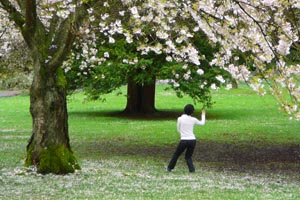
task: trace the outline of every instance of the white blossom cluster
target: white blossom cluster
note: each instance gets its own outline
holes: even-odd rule
[[[221,44],[222,50],[216,54],[214,59],[211,64],[221,67],[230,72],[233,78],[239,80],[249,81],[252,88],[260,94],[266,94],[265,84],[269,84],[272,93],[287,112],[296,119],[300,119],[300,111],[299,107],[300,103],[299,71],[299,65],[290,64],[286,63],[285,56],[289,54],[292,45],[299,41],[299,16],[293,13],[292,8],[299,8],[299,1],[264,0],[260,1],[248,0],[241,0],[239,1],[222,1],[222,5],[215,1],[199,1],[190,8],[191,15],[197,22],[200,29],[204,31],[213,42]],[[249,56],[249,60],[252,60],[255,71],[251,71],[245,63],[239,63],[233,52],[239,51]],[[294,22],[287,16],[289,12],[295,17]]]
[[[70,15],[70,14],[75,12],[76,7],[80,4],[77,3],[77,1],[69,0],[42,0],[40,1],[39,2],[40,8],[38,11],[40,12],[40,16],[43,21],[45,25],[49,25],[49,20],[56,16],[63,19],[67,19]]]

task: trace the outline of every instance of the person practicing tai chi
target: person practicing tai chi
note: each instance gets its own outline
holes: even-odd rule
[[[193,114],[194,110],[194,106],[190,104],[187,104],[184,108],[184,114],[181,115],[177,120],[177,129],[180,135],[180,141],[169,163],[167,168],[167,172],[171,172],[174,168],[180,155],[186,150],[185,155],[185,159],[190,172],[195,172],[195,168],[192,160],[192,156],[196,145],[196,138],[194,134],[194,125],[205,125],[205,110],[202,110],[201,119],[202,120],[198,120],[197,118],[190,116]]]

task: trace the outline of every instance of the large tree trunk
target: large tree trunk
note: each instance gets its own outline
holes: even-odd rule
[[[73,45],[77,32],[83,23],[87,16],[87,9],[91,6],[84,2],[78,7],[66,18],[62,19],[54,14],[49,22],[49,27],[45,27],[38,15],[38,7],[39,3],[35,0],[30,0],[18,1],[19,6],[15,8],[15,4],[8,0],[0,0],[1,8],[7,11],[11,19],[20,30],[23,37],[30,51],[34,66],[34,78],[30,92],[30,110],[33,121],[33,129],[31,138],[27,146],[27,156],[25,165],[29,166],[34,165],[39,173],[48,173],[63,174],[72,172],[79,167],[73,154],[70,147],[68,132],[68,121],[66,101],[66,80],[64,76],[63,71],[60,67],[67,58]]]
[[[144,114],[150,114],[156,112],[155,105],[155,79],[154,77],[151,83],[143,84],[138,84],[130,78],[129,78],[127,86],[127,103],[124,112],[130,114],[135,114],[139,113]]]
[[[53,72],[46,70],[46,67],[35,61],[35,76],[30,91],[30,110],[33,121],[33,129],[31,138],[27,146],[27,152],[26,165],[29,166],[33,165],[37,167],[37,171],[44,174],[47,173],[64,174],[72,172],[79,167],[70,147],[68,131],[68,119],[66,99],[66,93],[64,85],[65,81],[64,76],[60,67],[57,71]]]

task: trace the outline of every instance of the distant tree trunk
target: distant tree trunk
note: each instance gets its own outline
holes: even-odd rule
[[[238,84],[237,80],[233,79],[232,82],[232,88],[237,89],[238,88]]]
[[[38,62],[35,62],[35,76],[30,91],[30,110],[33,121],[33,129],[31,138],[27,146],[27,151],[26,166],[36,165],[38,173],[47,173],[64,174],[72,172],[79,168],[75,158],[70,147],[68,131],[68,119],[66,99],[66,92],[64,86],[64,74],[58,70],[54,72],[52,72]]]
[[[155,77],[154,77],[151,83],[143,84],[138,84],[130,78],[128,79],[127,90],[127,103],[126,107],[124,111],[125,113],[134,114],[136,113],[149,114],[156,112],[155,105],[155,81],[156,81]]]

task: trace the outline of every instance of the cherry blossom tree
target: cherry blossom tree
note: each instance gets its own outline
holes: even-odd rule
[[[256,91],[263,95],[270,91],[273,96],[277,98],[279,104],[292,118],[300,119],[299,103],[300,95],[299,79],[300,65],[287,59],[290,52],[299,50],[299,14],[300,2],[296,0],[227,0],[223,1],[215,0],[163,0],[109,0],[105,1],[87,0],[38,0],[0,0],[0,11],[4,18],[10,20],[19,31],[27,45],[31,56],[34,68],[34,75],[30,93],[30,109],[33,121],[33,130],[31,139],[28,144],[26,164],[36,166],[39,173],[65,173],[72,172],[79,167],[70,147],[68,131],[68,121],[66,101],[66,80],[63,71],[68,71],[71,66],[70,53],[72,49],[81,49],[80,54],[74,51],[71,57],[80,55],[82,59],[78,58],[82,72],[78,75],[84,75],[96,66],[108,61],[110,57],[108,52],[101,53],[96,47],[119,40],[123,40],[130,44],[135,43],[136,47],[133,51],[144,56],[155,54],[165,56],[165,60],[169,62],[181,63],[185,72],[182,77],[178,77],[178,73],[174,73],[173,84],[176,88],[185,82],[176,81],[186,79],[189,75],[198,76],[206,73],[200,66],[206,59],[201,50],[194,45],[192,41],[195,35],[200,31],[204,32],[212,45],[220,45],[219,50],[210,61],[211,66],[228,71],[234,79],[246,81]],[[195,73],[188,73],[190,65],[197,69]],[[221,82],[225,81],[224,77],[217,75],[216,79]],[[130,61],[134,64],[139,63],[138,57]],[[199,87],[203,86],[208,83],[200,82]],[[7,33],[1,30],[1,34]],[[211,87],[216,88],[212,83]]]

